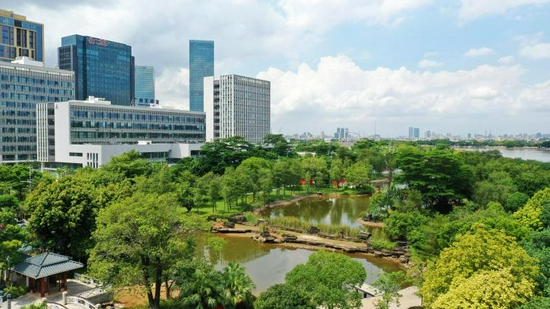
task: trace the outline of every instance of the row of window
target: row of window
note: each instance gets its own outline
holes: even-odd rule
[[[86,118],[99,119],[136,120],[141,121],[164,122],[174,122],[179,123],[183,122],[188,123],[205,123],[205,117],[179,116],[169,115],[137,113],[111,112],[85,110],[71,109],[71,118]]]
[[[35,152],[36,150],[36,146],[34,145],[21,145],[17,146],[11,145],[3,145],[2,147],[2,151],[5,152]]]
[[[71,121],[71,128],[80,128],[113,129],[124,129],[147,130],[162,130],[199,131],[204,131],[204,126],[200,125],[178,125],[155,123],[142,123],[120,122],[109,122],[87,121],[80,121],[75,120]]]
[[[3,136],[1,140],[2,140],[3,143],[34,143],[37,141],[36,136],[16,136],[18,137],[12,136]]]
[[[74,83],[72,82],[47,79],[31,77],[20,76],[16,76],[9,74],[0,74],[0,81],[7,82],[19,83],[23,83],[35,85],[45,85],[57,87],[71,88],[74,87]]]
[[[56,94],[60,95],[73,96],[73,90],[69,88],[63,89],[65,88],[54,88],[38,87],[21,85],[13,84],[0,84],[0,89],[6,91],[12,91],[42,93]],[[6,93],[2,92],[3,96]]]
[[[193,140],[204,141],[205,137],[204,133],[161,133],[139,132],[81,132],[71,131],[71,141],[76,144],[80,143],[89,143],[93,139],[107,139],[111,142],[116,139],[132,141],[143,140],[159,140],[174,141]],[[83,139],[85,141],[78,141]]]
[[[22,93],[12,93],[0,92],[0,98],[5,99],[22,100],[29,101],[54,102],[61,102],[69,100],[73,98],[61,97],[57,97],[41,95],[34,95]],[[70,93],[59,93],[59,95],[72,95],[72,91],[66,91]]]

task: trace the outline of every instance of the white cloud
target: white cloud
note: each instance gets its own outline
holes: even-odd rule
[[[486,56],[491,54],[495,51],[487,47],[483,47],[477,49],[473,48],[467,51],[464,55],[464,57],[477,57]]]
[[[418,63],[418,67],[422,69],[427,69],[437,67],[439,67],[443,65],[443,63],[430,60],[424,60],[426,59],[422,60]]]
[[[346,56],[322,57],[316,69],[304,63],[295,71],[284,71],[274,68],[261,73],[256,77],[272,81],[272,127],[282,127],[284,132],[296,132],[295,127],[307,127],[316,132],[345,125],[355,131],[370,127],[374,122],[387,124],[387,130],[395,130],[388,134],[397,134],[420,119],[424,123],[456,130],[459,124],[473,130],[484,124],[490,119],[495,119],[496,123],[514,115],[524,115],[530,113],[532,105],[536,103],[541,106],[550,85],[526,87],[520,79],[526,71],[519,66],[495,66],[483,65],[471,70],[428,72],[415,72],[403,67],[399,69],[378,68],[370,71],[363,70]],[[530,117],[516,117],[513,122],[529,123],[545,120],[548,114],[540,114]],[[504,126],[500,129],[507,132]]]
[[[459,14],[459,19],[463,22],[471,21],[487,15],[492,15],[505,14],[508,10],[525,5],[540,5],[550,3],[550,0],[461,0],[461,4]]]
[[[523,47],[531,45],[535,45],[541,42],[544,36],[544,31],[540,31],[535,33],[531,34],[517,36],[513,37],[513,41],[515,41],[519,42],[521,48],[522,47]]]
[[[514,62],[515,61],[515,57],[510,55],[509,56],[505,56],[498,59],[498,62],[501,64],[510,64]]]
[[[541,43],[535,45],[527,46],[523,47],[519,52],[520,56],[531,59],[545,59],[550,58],[550,43]]]
[[[438,52],[432,51],[430,52],[425,52],[423,56],[424,58],[428,58],[438,56],[439,54]]]

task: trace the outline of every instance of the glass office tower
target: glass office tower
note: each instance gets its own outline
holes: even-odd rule
[[[204,112],[204,77],[214,76],[214,41],[194,40],[190,40],[189,45],[189,70],[190,74],[189,95],[189,105],[190,111],[197,111]]]
[[[156,103],[155,98],[154,70],[153,66],[135,66],[135,98],[134,100],[135,106],[150,106],[150,104]]]
[[[90,96],[99,97],[111,102],[116,105],[123,105],[130,106],[135,94],[134,58],[131,53],[131,46],[94,37],[77,35],[62,37],[62,46],[58,48],[58,64],[60,69],[75,71],[76,92],[75,96],[77,100],[85,100]]]
[[[35,22],[27,21],[25,16],[16,14],[13,11],[0,10],[0,29],[1,33],[0,48],[0,61],[9,62],[16,59],[16,57],[27,57],[40,62],[44,61],[43,25]]]

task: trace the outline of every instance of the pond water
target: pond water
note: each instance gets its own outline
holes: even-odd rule
[[[213,261],[217,268],[221,269],[231,262],[243,265],[246,269],[246,271],[256,285],[255,294],[259,294],[271,286],[278,283],[284,283],[284,278],[287,272],[293,269],[296,265],[307,262],[308,258],[314,251],[304,249],[286,248],[281,246],[259,243],[247,238],[223,235],[219,235],[227,241],[219,257]],[[397,264],[383,259],[363,255],[353,254],[347,255],[362,263],[367,272],[367,283],[371,283],[375,281],[380,273],[387,272],[394,272],[400,270]]]
[[[276,283],[284,283],[285,274],[294,268],[297,264],[305,263],[314,251],[303,249],[290,248],[277,245],[272,245],[255,242],[249,238],[235,236],[219,235],[227,241],[219,257],[214,262],[220,270],[230,262],[239,263],[245,267],[248,274],[256,284],[256,291],[257,295]],[[321,223],[328,224],[340,224],[358,227],[357,219],[369,208],[369,197],[343,197],[341,198],[310,198],[301,200],[290,205],[270,209],[261,214],[266,218],[271,218],[283,216],[294,216],[310,222],[314,225]],[[398,264],[390,261],[365,255],[351,254],[350,256],[363,264],[367,272],[367,284],[375,281],[380,273],[387,272],[399,271]]]
[[[311,223],[312,225],[316,225],[320,223],[328,225],[347,225],[353,227],[358,227],[362,226],[356,221],[368,210],[370,203],[370,197],[350,197],[328,198],[321,197],[319,198],[308,198],[292,203],[291,205],[267,209],[260,214],[265,218],[271,218],[292,216]]]

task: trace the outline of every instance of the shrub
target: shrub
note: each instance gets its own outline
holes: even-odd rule
[[[258,218],[254,213],[250,212],[246,212],[244,215],[246,222],[252,223],[256,223],[258,220]]]
[[[396,243],[395,242],[387,241],[373,241],[371,244],[373,248],[381,250],[381,249],[392,250],[396,247]]]
[[[13,286],[4,288],[4,292],[7,294],[10,294],[12,299],[26,294],[27,292],[27,288],[23,286],[15,286],[15,285]]]

